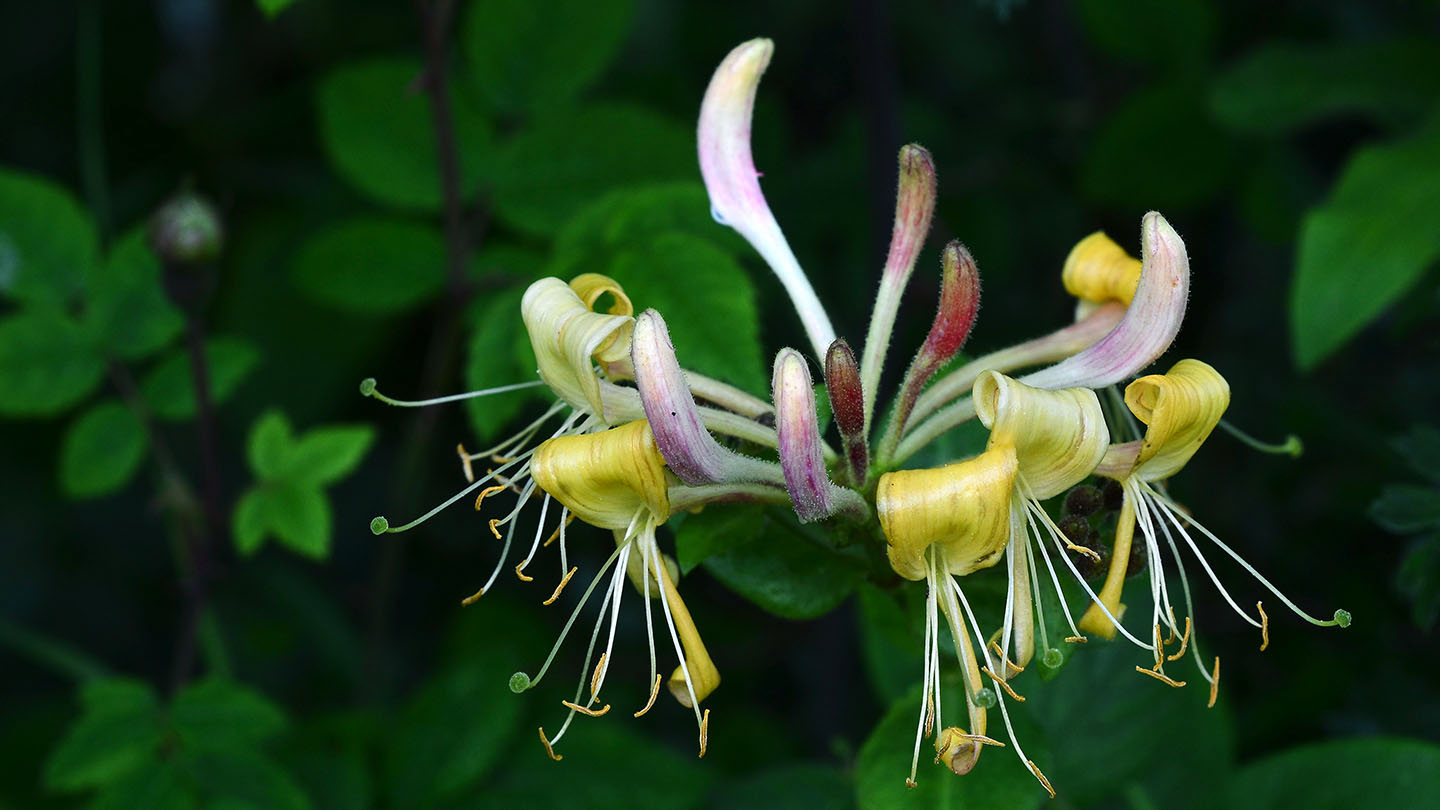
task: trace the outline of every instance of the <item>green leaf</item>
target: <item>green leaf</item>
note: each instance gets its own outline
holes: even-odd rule
[[[748,810],[792,810],[809,807],[839,810],[854,806],[853,791],[844,774],[837,766],[814,763],[793,763],[770,768],[742,778],[728,780],[717,788],[709,805],[717,810],[742,807]]]
[[[1413,470],[1436,484],[1440,484],[1440,430],[1431,425],[1415,424],[1404,437],[1397,437],[1390,443],[1393,450],[1402,457]]]
[[[1397,571],[1396,581],[1398,589],[1413,603],[1412,613],[1417,626],[1428,632],[1440,617],[1440,533],[1434,533],[1417,539],[1409,548]]]
[[[246,803],[267,810],[310,810],[310,801],[287,773],[273,762],[255,752],[235,749],[185,750],[179,760],[180,766],[189,779],[198,784],[201,790],[212,799]]]
[[[1350,160],[1326,203],[1312,210],[1302,225],[1291,295],[1291,328],[1297,364],[1302,370],[1312,369],[1346,342],[1409,289],[1440,254],[1440,230],[1433,227],[1433,214],[1440,204],[1440,125],[1409,140],[1359,150]]]
[[[61,488],[72,498],[94,497],[110,493],[123,486],[132,478],[146,454],[145,436],[141,424],[132,412],[117,400],[107,399],[78,416],[69,426],[61,443],[59,468]]]
[[[45,766],[44,780],[47,787],[54,790],[71,791],[108,785],[135,771],[151,760],[163,736],[163,730],[158,702],[152,690],[143,683],[128,679],[115,678],[89,682],[81,691],[82,713],[47,759]]]
[[[866,671],[878,696],[888,703],[900,700],[922,677],[922,648],[919,635],[912,630],[902,605],[897,601],[898,593],[866,584],[859,588],[861,648]]]
[[[548,274],[566,278],[579,274],[602,258],[607,259],[630,244],[663,234],[679,232],[711,240],[733,255],[749,250],[743,240],[731,229],[716,223],[711,215],[708,195],[703,185],[695,182],[671,182],[616,189],[594,200],[568,220],[555,239],[553,260]]]
[[[84,329],[71,319],[50,310],[32,310],[0,318],[0,416],[44,416],[60,412],[72,406],[89,394],[99,385],[104,373],[104,360],[89,341]]]
[[[278,410],[270,410],[256,420],[251,429],[247,443],[247,458],[251,468],[260,479],[276,478],[285,466],[295,442],[293,430],[286,416]]]
[[[464,383],[474,391],[535,379],[535,362],[521,363],[516,352],[508,350],[517,339],[526,340],[520,309],[524,288],[515,288],[496,294],[479,310],[467,349]],[[488,442],[499,434],[519,412],[541,389],[522,389],[467,400],[465,407],[473,430],[481,442]]]
[[[183,319],[162,288],[160,263],[149,246],[146,229],[142,227],[130,231],[118,241],[103,264],[98,264],[88,279],[89,294],[83,321],[104,353],[128,360],[143,358],[161,349],[177,337],[183,329]]]
[[[305,433],[289,450],[282,465],[272,474],[276,477],[302,485],[316,487],[331,484],[350,474],[363,458],[374,438],[374,429],[368,425],[332,425],[313,429]]]
[[[1230,786],[1230,800],[1219,806],[1243,807],[1255,810],[1355,810],[1390,807],[1428,807],[1440,802],[1440,748],[1431,743],[1384,737],[1331,742],[1297,747],[1254,763],[1238,773]]]
[[[195,417],[197,409],[192,378],[189,348],[181,347],[166,354],[142,380],[141,391],[153,414],[163,420],[187,420]],[[248,340],[232,337],[216,337],[206,341],[205,347],[211,404],[217,408],[234,393],[259,362],[260,354]]]
[[[690,128],[642,107],[608,104],[561,110],[519,133],[499,151],[489,177],[497,215],[508,224],[527,233],[544,236],[554,234],[585,205],[602,194],[623,185],[692,178],[695,172],[694,134]]]
[[[1220,123],[1235,131],[1270,137],[1283,136],[1328,118],[1350,115],[1366,117],[1389,127],[1418,119],[1433,103],[1440,88],[1440,54],[1429,39],[1373,42],[1268,43],[1241,58],[1216,78],[1210,94],[1210,105]]]
[[[331,71],[318,83],[316,101],[321,144],[334,169],[357,190],[380,203],[409,209],[438,210],[442,203],[439,166],[430,102],[422,88],[423,68],[417,60],[397,58],[377,58],[344,65]],[[490,152],[490,128],[486,119],[457,93],[452,92],[450,105],[461,172],[462,194],[470,194],[481,171],[480,160]]]
[[[170,709],[170,721],[183,744],[194,748],[252,748],[279,732],[286,724],[285,714],[262,695],[244,686],[224,679],[211,678],[187,686],[175,696]]]
[[[863,579],[863,569],[858,562],[820,544],[824,542],[809,535],[810,531],[778,511],[758,507],[709,510],[688,517],[677,531],[677,557],[684,571],[703,560],[707,571],[724,585],[768,611],[785,618],[806,619],[824,615],[844,601]]]
[[[156,758],[148,760],[138,769],[104,788],[86,808],[90,810],[134,810],[139,807],[148,810],[190,810],[196,806],[196,798],[182,779],[178,769],[173,763]]]
[[[1408,533],[1440,526],[1440,490],[1430,487],[1401,484],[1387,486],[1376,500],[1371,503],[1369,513],[1371,518],[1389,531],[1397,533]]]
[[[509,114],[530,112],[565,105],[595,80],[616,55],[628,29],[633,8],[632,0],[556,0],[542,5],[520,0],[475,0],[460,32],[462,46],[472,72],[473,83],[497,110]]]
[[[1081,169],[1080,183],[1087,194],[1103,202],[1135,209],[1179,209],[1198,205],[1217,197],[1230,177],[1231,149],[1229,140],[1210,121],[1197,87],[1189,82],[1180,81],[1153,86],[1136,92],[1100,124],[1088,148]]]
[[[1202,0],[1180,0],[1161,5],[1143,0],[1082,0],[1077,5],[1080,20],[1088,37],[1101,52],[1124,61],[1181,71],[1202,68],[1213,50],[1217,23],[1213,7]]]
[[[962,777],[955,775],[942,765],[933,765],[934,751],[930,741],[922,741],[915,789],[907,788],[920,704],[918,691],[892,705],[863,745],[855,766],[856,794],[860,808],[910,808],[914,810],[972,810],[979,808],[1022,810],[1039,807],[1049,798],[1045,791],[1019,762],[1010,748],[986,748],[974,770]],[[964,704],[960,691],[951,690],[949,696],[942,696],[942,705],[957,713]],[[1026,752],[1032,759],[1036,757],[1036,741],[1026,739]],[[962,713],[954,715],[956,722],[964,722]]]
[[[269,525],[279,540],[293,551],[313,559],[324,559],[329,555],[331,540],[331,516],[328,502],[324,494],[317,489],[287,482],[276,482],[265,486],[266,496],[269,501]]]
[[[247,489],[236,503],[232,515],[232,532],[237,552],[243,556],[251,556],[259,550],[269,533],[270,522],[269,511],[271,504],[264,494],[262,487],[257,486]]]
[[[0,169],[0,293],[17,300],[60,307],[67,304],[83,290],[85,277],[98,260],[98,237],[94,224],[68,190],[43,178],[11,170]]]
[[[267,19],[272,19],[287,8],[294,4],[296,0],[256,0],[257,6]]]
[[[302,245],[296,257],[293,272],[296,285],[312,299],[338,309],[369,315],[395,314],[417,306],[436,296],[444,286],[446,257],[445,247],[440,235],[433,227],[415,222],[377,217],[357,217],[330,226],[314,235]]]
[[[607,273],[620,282],[638,309],[655,308],[665,317],[680,365],[756,393],[769,390],[759,339],[759,321],[754,292],[748,275],[730,255],[703,238],[681,233],[666,233],[634,245],[617,256]]]

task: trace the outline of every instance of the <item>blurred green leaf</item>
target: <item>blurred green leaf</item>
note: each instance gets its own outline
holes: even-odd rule
[[[1440,490],[1431,487],[1403,484],[1386,486],[1379,497],[1370,504],[1369,513],[1373,520],[1389,531],[1397,533],[1408,533],[1440,526]]]
[[[178,759],[179,765],[188,778],[199,785],[202,791],[212,799],[246,803],[265,810],[309,810],[311,804],[306,796],[286,772],[272,761],[256,752],[239,749],[214,749],[200,750],[186,749]]]
[[[133,360],[145,357],[169,344],[183,330],[183,320],[162,288],[160,263],[149,246],[146,228],[139,227],[124,235],[115,245],[104,262],[96,265],[87,282],[89,292],[83,320],[103,352],[124,359]]]
[[[482,281],[494,282],[496,276],[508,279],[529,280],[541,277],[545,268],[546,257],[535,248],[502,241],[497,238],[488,238],[471,259],[468,270],[471,276]]]
[[[628,30],[633,6],[631,0],[557,0],[541,5],[523,0],[476,0],[471,6],[460,33],[462,47],[471,68],[473,83],[497,110],[509,114],[532,112],[565,105],[596,79],[615,56]]]
[[[863,567],[857,561],[820,546],[821,540],[810,538],[806,529],[774,509],[736,507],[728,510],[708,510],[688,517],[676,532],[677,557],[684,571],[703,561],[707,571],[724,585],[771,613],[789,619],[806,619],[823,615],[838,606],[864,579]]]
[[[182,346],[166,354],[141,381],[141,391],[153,414],[160,419],[177,421],[195,418],[197,410],[191,372],[191,361],[188,349]],[[205,350],[212,406],[218,407],[233,394],[259,363],[260,354],[248,340],[235,337],[215,337],[206,341]]]
[[[919,635],[911,629],[908,619],[895,591],[886,591],[869,584],[862,584],[859,591],[861,649],[866,671],[878,697],[890,704],[899,700],[922,679],[923,651]]]
[[[374,315],[394,314],[421,304],[437,295],[445,283],[446,252],[443,240],[434,227],[410,221],[377,217],[356,217],[327,227],[314,235],[302,245],[295,259],[294,278],[298,287],[314,300],[350,312]]]
[[[1367,738],[1301,746],[1261,760],[1241,770],[1231,782],[1227,806],[1269,810],[1367,810],[1371,808],[1430,807],[1440,801],[1440,747],[1430,743],[1392,738]]]
[[[374,429],[367,425],[330,425],[309,430],[287,450],[283,463],[272,473],[276,477],[302,485],[321,486],[331,484],[350,474],[363,458],[374,438]]]
[[[1302,225],[1290,302],[1291,328],[1297,366],[1309,371],[1345,343],[1410,288],[1440,255],[1440,229],[1434,228],[1434,212],[1440,208],[1440,126],[1439,122],[1420,136],[1355,152],[1325,203],[1311,211]]]
[[[130,679],[115,678],[89,682],[81,688],[82,711],[79,718],[69,729],[46,761],[44,779],[46,786],[52,790],[71,791],[108,785],[135,771],[152,758],[163,736],[160,708],[154,692],[145,684]]]
[[[792,810],[800,808],[813,808],[817,810],[840,810],[854,806],[854,795],[845,775],[837,766],[814,763],[795,763],[782,765],[737,779],[733,778],[720,785],[711,797],[710,806],[716,810],[743,808],[747,810]]]
[[[295,440],[292,427],[284,414],[277,410],[270,410],[256,420],[251,429],[247,443],[247,459],[252,470],[262,479],[276,478],[285,465]]]
[[[683,233],[710,240],[733,255],[748,249],[742,239],[731,229],[716,223],[710,213],[710,202],[704,186],[696,181],[651,184],[613,190],[590,203],[568,220],[556,236],[549,274],[567,278],[584,272],[584,267],[602,257],[607,259],[630,244],[667,233]]]
[[[135,810],[140,807],[146,810],[190,810],[196,806],[196,799],[191,790],[182,780],[178,768],[172,763],[156,758],[147,760],[136,770],[108,785],[87,806],[88,810]]]
[[[297,0],[256,0],[257,6],[268,19],[272,19],[287,8],[294,4]]]
[[[1178,0],[1161,4],[1140,0],[1081,0],[1076,6],[1087,37],[1102,52],[1124,61],[1175,70],[1192,70],[1203,67],[1213,50],[1217,24],[1215,7],[1203,0]]]
[[[696,760],[693,750],[684,755],[636,732],[627,722],[632,718],[615,718],[615,722],[592,723],[575,727],[564,740],[564,778],[557,778],[554,766],[536,741],[534,745],[519,747],[514,758],[468,807],[477,810],[525,807],[559,807],[575,803],[576,791],[582,789],[586,806],[635,810],[684,810],[701,805],[711,777],[702,760]]]
[[[248,687],[221,678],[211,678],[187,686],[176,695],[170,707],[170,720],[180,740],[187,746],[197,749],[220,748],[254,748],[283,729],[287,721],[284,713],[266,698]]]
[[[1440,429],[1424,424],[1415,424],[1407,434],[1390,441],[1391,448],[1405,460],[1412,470],[1435,483],[1440,485]]]
[[[607,273],[621,283],[638,310],[654,307],[664,316],[681,366],[753,392],[768,392],[768,380],[761,354],[758,313],[750,277],[732,257],[706,239],[682,233],[665,233],[637,243],[618,254]]]
[[[315,487],[279,479],[262,483],[248,490],[237,505],[232,525],[238,551],[243,554],[251,554],[258,549],[265,536],[274,535],[281,543],[297,553],[313,559],[323,559],[329,555],[332,529],[330,507],[324,493]]]
[[[383,204],[412,209],[438,210],[442,203],[439,166],[430,103],[422,85],[424,71],[418,60],[399,58],[375,58],[343,65],[332,70],[318,82],[316,97],[318,124],[322,146],[334,169],[360,192]],[[481,160],[490,152],[490,128],[486,119],[460,96],[452,91],[450,104],[462,179],[462,192],[468,196],[481,172]]]
[[[556,112],[517,134],[499,150],[489,176],[497,215],[508,224],[527,233],[544,236],[552,235],[591,200],[622,185],[693,178],[696,164],[693,130],[646,108],[614,104],[599,104]]]
[[[44,178],[12,170],[0,169],[0,293],[16,300],[59,307],[66,305],[83,290],[85,278],[99,258],[98,236],[93,222],[68,190]]]
[[[1267,43],[1234,63],[1215,80],[1210,96],[1211,107],[1220,123],[1235,131],[1264,136],[1282,136],[1329,117],[1360,115],[1391,126],[1415,120],[1431,107],[1440,89],[1440,53],[1429,39],[1373,42]]]
[[[1243,186],[1239,192],[1239,210],[1249,227],[1259,236],[1288,249],[1307,210],[1323,196],[1324,188],[1313,167],[1306,162],[1298,150],[1282,141],[1263,149],[1255,163],[1243,175]]]
[[[45,416],[68,409],[96,389],[104,375],[104,360],[90,342],[83,328],[68,317],[49,310],[23,311],[0,318],[0,416]]]
[[[72,498],[87,498],[107,494],[125,485],[137,471],[146,454],[145,436],[140,422],[129,409],[115,399],[106,399],[75,418],[68,427],[61,444],[59,469],[61,488]]]
[[[1412,603],[1413,618],[1417,626],[1426,631],[1432,629],[1440,615],[1440,533],[1434,533],[1415,539],[1403,558],[1397,571],[1396,583],[1398,588]]]
[[[1232,149],[1229,139],[1210,122],[1197,86],[1183,81],[1150,86],[1135,93],[1099,125],[1086,152],[1079,181],[1086,193],[1098,200],[1129,209],[1181,209],[1202,204],[1218,196],[1231,176]],[[1122,245],[1133,245],[1133,237],[1120,239]]]
[[[1048,799],[1047,794],[1025,767],[1019,763],[1011,749],[987,748],[974,769],[963,777],[954,775],[945,766],[933,764],[934,755],[933,740],[921,742],[915,789],[907,787],[918,719],[921,713],[918,690],[909,697],[893,704],[864,743],[855,766],[856,795],[861,810],[880,810],[890,808],[913,808],[917,810],[975,810],[1024,810],[1039,807]],[[950,695],[942,698],[941,704],[957,712],[964,704],[960,691],[950,689]],[[1026,739],[1027,754],[1034,758],[1038,741]],[[963,713],[953,715],[956,721],[962,721]]]
[[[490,296],[479,310],[467,349],[465,369],[465,383],[472,391],[535,379],[535,362],[521,363],[510,347],[518,340],[524,340],[528,346],[520,311],[520,301],[525,289],[513,288]],[[499,434],[526,404],[545,389],[522,389],[467,400],[465,405],[472,429],[481,442],[488,442]]]

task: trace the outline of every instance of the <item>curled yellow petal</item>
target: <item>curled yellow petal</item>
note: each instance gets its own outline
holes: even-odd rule
[[[1110,436],[1097,398],[1093,390],[1085,388],[1050,390],[1034,388],[994,371],[988,371],[978,376],[973,389],[973,399],[979,419],[991,432],[987,448],[1011,445],[1015,450],[1019,473],[1032,497],[1042,500],[1065,491],[1090,475],[1105,455]]]
[[[626,530],[641,508],[647,509],[658,525],[668,519],[669,511],[667,472],[647,421],[638,420],[603,432],[557,437],[546,441],[537,448],[531,460],[531,473],[538,486],[566,506],[582,520],[598,527],[615,530]]]
[[[570,285],[554,277],[537,280],[528,288],[522,300],[522,316],[537,360],[539,376],[556,394],[575,407],[584,409],[605,418],[600,379],[595,372],[594,361],[609,363],[628,357],[634,319],[627,314],[603,314],[592,311],[584,298]],[[587,274],[576,279],[591,305],[605,292],[613,293],[617,304],[610,309],[628,310],[629,303],[616,283],[599,274]]]
[[[1214,368],[1199,360],[1181,359],[1165,375],[1150,375],[1137,379],[1126,388],[1125,402],[1138,419],[1148,426],[1132,474],[1148,481],[1170,478],[1184,466],[1208,437],[1228,407],[1230,396],[1229,384]]]
[[[1142,266],[1141,261],[1134,258],[1104,233],[1097,231],[1078,242],[1066,258],[1062,271],[1062,281],[1068,293],[1084,301],[1096,303],[1113,300],[1130,305],[1138,285]]]
[[[947,572],[958,576],[995,564],[1004,550],[1010,534],[1010,501],[1018,468],[1014,448],[1003,445],[986,451],[977,457],[938,468],[889,472],[880,478],[875,500],[878,516],[887,540],[889,559],[893,569],[906,580],[926,579],[925,549],[934,544],[942,550]]]

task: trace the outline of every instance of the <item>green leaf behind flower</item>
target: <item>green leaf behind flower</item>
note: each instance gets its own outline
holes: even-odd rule
[[[68,190],[48,180],[13,170],[0,169],[0,294],[20,301],[60,308],[71,302],[83,290],[86,276],[98,261],[99,239],[93,222]]]
[[[1431,807],[1440,801],[1440,746],[1424,742],[1384,737],[1330,742],[1291,749],[1255,763],[1240,771],[1230,786],[1229,799],[1223,806],[1251,808],[1255,810],[1366,810],[1370,808]]]
[[[145,438],[142,426],[132,411],[114,399],[106,399],[77,417],[68,427],[61,445],[59,466],[61,487],[70,497],[83,498],[100,496],[114,491],[125,485],[137,471],[146,454]]]
[[[66,410],[94,391],[104,376],[104,360],[81,325],[57,311],[38,308],[0,317],[0,416],[46,416]]]
[[[436,296],[444,285],[446,260],[445,246],[438,231],[433,226],[401,219],[366,216],[352,218],[329,226],[314,235],[302,245],[295,259],[293,278],[298,287],[314,300],[345,311],[371,315],[389,315],[410,309]]]
[[[197,412],[189,350],[183,347],[166,354],[141,381],[140,389],[149,408],[158,419],[179,421],[194,418]],[[235,337],[215,337],[206,341],[205,348],[211,404],[218,407],[234,393],[259,363],[260,354],[249,341]]]
[[[88,279],[88,292],[83,322],[92,333],[93,339],[109,354],[127,360],[143,358],[164,347],[179,335],[184,322],[162,288],[160,263],[149,246],[146,229],[140,226],[121,237],[103,263],[98,263]]]

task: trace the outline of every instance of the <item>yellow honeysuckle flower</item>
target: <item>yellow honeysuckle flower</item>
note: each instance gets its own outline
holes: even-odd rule
[[[1117,301],[1128,307],[1131,303],[1140,280],[1142,262],[1129,254],[1102,231],[1096,231],[1078,242],[1067,256],[1062,269],[1062,282],[1067,292],[1079,299],[1077,306],[1077,320],[1082,319],[1108,301]]]
[[[591,581],[536,677],[515,673],[510,688],[519,693],[541,682],[563,641],[597,586],[610,574],[582,671],[574,699],[563,703],[570,713],[553,739],[538,731],[550,757],[560,759],[553,746],[563,737],[577,713],[596,717],[609,712],[610,704],[601,705],[600,696],[609,667],[627,573],[644,599],[651,669],[649,702],[634,716],[642,716],[653,706],[662,680],[657,668],[650,599],[657,598],[679,663],[669,677],[668,686],[677,701],[694,712],[699,731],[700,756],[706,751],[709,711],[699,705],[719,684],[720,677],[674,584],[676,574],[659,550],[654,533],[671,515],[670,489],[678,483],[669,472],[647,421],[637,420],[605,431],[551,438],[536,449],[529,468],[535,484],[581,520],[614,533],[617,547]],[[609,630],[606,645],[592,673],[589,666],[608,610]],[[588,682],[589,698],[581,703]]]
[[[1210,705],[1215,702],[1219,673],[1219,659],[1207,670],[1193,635],[1193,612],[1188,579],[1178,546],[1182,542],[1197,558],[1228,604],[1246,621],[1262,631],[1262,651],[1268,644],[1268,619],[1260,602],[1256,602],[1257,619],[1242,609],[1221,582],[1191,534],[1191,529],[1211,540],[1298,615],[1316,626],[1349,625],[1350,614],[1338,609],[1330,621],[1320,621],[1304,612],[1222,541],[1194,519],[1168,496],[1162,482],[1180,471],[1209,436],[1230,403],[1229,383],[1212,367],[1195,359],[1182,359],[1166,373],[1138,378],[1125,389],[1125,405],[1147,428],[1141,440],[1111,446],[1095,472],[1120,482],[1124,494],[1110,567],[1102,591],[1078,624],[1085,631],[1111,639],[1119,632],[1154,653],[1154,667],[1136,670],[1178,687],[1184,684],[1163,673],[1164,663],[1180,659],[1189,648],[1201,674],[1211,685]],[[1151,619],[1154,643],[1138,642],[1120,623],[1126,610],[1120,599],[1137,524],[1150,561],[1148,568],[1153,605]],[[1162,537],[1180,577],[1186,609],[1177,617],[1160,551]],[[1166,653],[1169,644],[1178,644],[1174,653]]]

